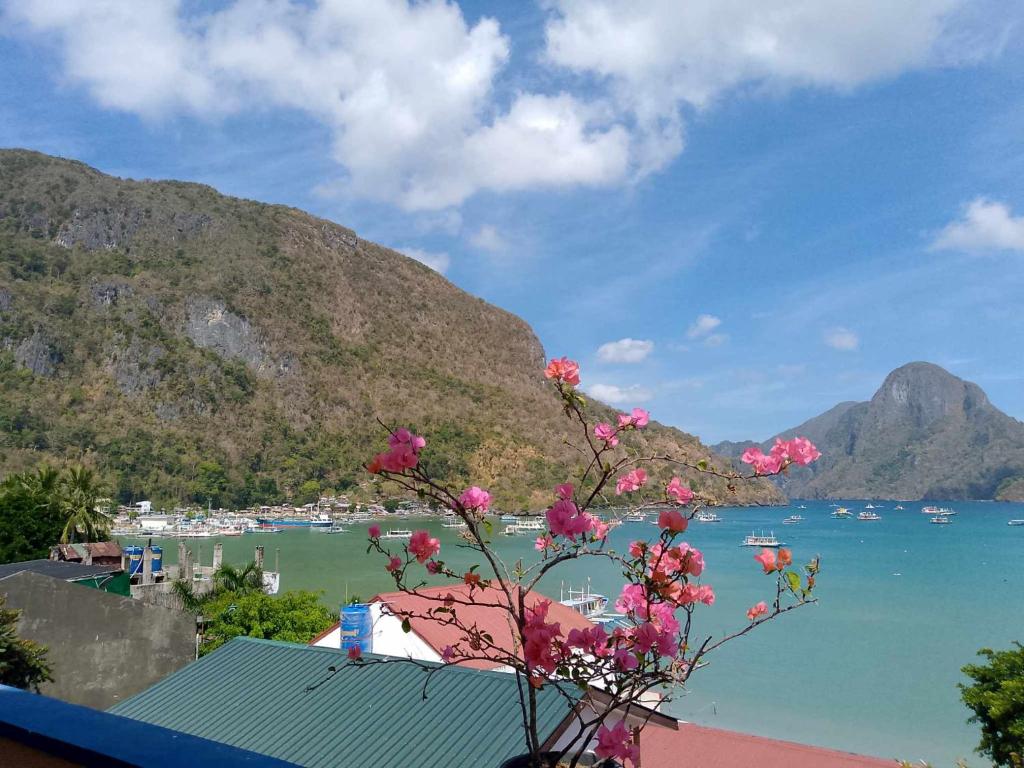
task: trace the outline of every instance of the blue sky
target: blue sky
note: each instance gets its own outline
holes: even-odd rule
[[[890,369],[913,360],[930,360],[983,386],[997,406],[1024,419],[1024,12],[1020,5],[968,0],[817,0],[652,2],[643,6],[610,0],[592,2],[360,4],[241,0],[217,2],[0,2],[0,146],[20,146],[76,158],[119,176],[197,180],[230,194],[302,207],[436,266],[459,286],[527,319],[550,354],[580,359],[586,389],[621,406],[644,404],[659,419],[711,440],[767,437],[846,399],[868,399]]]

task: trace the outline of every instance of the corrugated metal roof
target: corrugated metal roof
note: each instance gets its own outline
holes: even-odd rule
[[[352,664],[340,650],[239,637],[144,692],[112,708],[110,712],[283,759],[304,766],[407,768],[416,765],[442,765],[448,768],[496,768],[509,757],[525,751],[516,679],[512,674],[447,667],[432,675],[423,699],[426,671],[408,661],[367,654],[366,659],[388,660],[384,663]],[[551,684],[538,692],[538,714],[543,738],[549,735],[566,718],[579,693],[574,689],[559,693]]]
[[[87,578],[98,575],[121,572],[120,566],[105,564],[85,565],[80,563],[42,559],[0,565],[0,579],[20,572],[28,571],[65,580],[73,580]]]

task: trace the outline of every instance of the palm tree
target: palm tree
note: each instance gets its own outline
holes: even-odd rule
[[[96,541],[104,539],[108,535],[112,522],[110,511],[112,500],[107,497],[95,473],[91,469],[79,466],[69,468],[61,481],[60,508],[66,522],[61,537],[61,543],[73,542],[77,534],[81,535],[85,541]]]
[[[262,569],[258,567],[255,561],[251,561],[242,569],[229,564],[222,564],[213,576],[216,592],[232,592],[244,594],[263,590],[263,574]]]

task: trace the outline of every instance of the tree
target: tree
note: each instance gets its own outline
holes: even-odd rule
[[[438,478],[432,452],[423,456],[428,441],[406,428],[388,429],[388,449],[374,457],[365,468],[379,479],[449,509],[467,525],[460,546],[477,552],[482,561],[460,574],[439,558],[441,545],[427,530],[417,530],[396,552],[374,524],[368,528],[370,549],[382,556],[398,590],[432,601],[434,606],[403,613],[403,626],[408,632],[412,620],[433,621],[459,630],[456,641],[441,650],[446,665],[484,661],[509,668],[515,676],[524,733],[522,765],[539,768],[565,764],[574,768],[591,748],[599,759],[639,764],[641,726],[631,729],[613,714],[642,705],[649,691],[664,691],[664,702],[721,646],[792,610],[816,602],[813,592],[820,569],[818,558],[794,568],[791,550],[765,547],[753,558],[772,580],[764,598],[746,611],[746,624],[718,637],[697,632],[701,606],[714,604],[715,592],[705,579],[703,553],[679,537],[703,505],[720,503],[714,494],[695,489],[699,479],[724,479],[731,490],[742,481],[775,475],[815,461],[821,453],[805,438],[778,440],[767,455],[757,448],[748,449],[740,460],[753,468],[749,475],[682,454],[644,453],[634,433],[648,426],[650,415],[640,407],[602,423],[590,419],[584,398],[578,393],[579,365],[567,358],[551,360],[544,374],[552,381],[577,441],[566,440],[582,457],[574,476],[558,484],[546,515],[547,527],[536,540],[537,561],[507,566],[491,546],[490,492],[474,485],[459,491]],[[584,558],[599,558],[616,565],[626,581],[614,608],[623,616],[612,631],[598,625],[563,633],[559,622],[548,622],[549,600],[527,598],[555,567]],[[569,696],[575,726],[556,753],[545,752],[537,716],[537,691],[551,684],[559,691],[600,688],[607,701],[581,713]],[[622,506],[633,512],[648,510],[657,515],[657,533],[631,542],[627,552],[617,552],[608,546],[608,532],[623,521]],[[463,614],[464,607],[483,605],[501,611],[513,637],[504,644]],[[417,590],[424,582],[419,566],[430,574],[462,583],[460,590],[429,597]],[[347,651],[352,663],[419,663],[413,660],[363,660],[359,646]],[[612,518],[606,521],[592,510],[597,504],[612,508]],[[443,674],[446,666],[423,665],[427,675]]]
[[[0,484],[0,563],[14,562],[48,557],[50,549],[59,539],[64,525],[59,506],[59,472],[49,467],[42,467],[37,472],[11,475]]]
[[[991,758],[997,766],[1024,768],[1024,646],[1015,641],[1013,649],[998,651],[986,648],[979,650],[978,655],[986,659],[988,663],[967,665],[961,671],[975,682],[969,685],[960,684],[961,695],[966,706],[975,713],[968,720],[981,725],[981,740],[977,751]]]
[[[263,574],[262,569],[258,567],[255,561],[251,561],[241,569],[229,564],[224,564],[220,566],[213,576],[216,591],[225,592],[231,592],[237,594],[247,594],[253,592],[261,592],[263,588]]]
[[[94,471],[88,468],[79,466],[69,468],[60,483],[60,507],[65,523],[61,536],[61,543],[74,542],[79,535],[86,542],[105,540],[108,536],[112,521],[110,510],[112,503]]]
[[[202,606],[206,622],[200,649],[201,655],[211,652],[235,637],[243,636],[306,644],[337,621],[337,615],[322,604],[318,593],[307,591],[291,591],[279,596],[266,595],[262,592],[237,593],[224,591]]]
[[[23,689],[30,689],[38,692],[40,683],[52,680],[51,669],[46,659],[46,649],[32,641],[19,638],[16,632],[17,622],[21,611],[5,609],[6,596],[0,594],[0,683]]]

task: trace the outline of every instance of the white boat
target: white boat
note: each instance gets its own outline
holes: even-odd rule
[[[948,516],[940,514],[930,518],[930,524],[945,524],[947,525],[952,523]]]
[[[882,519],[879,515],[873,512],[869,511],[863,511],[857,515],[857,519],[861,521],[876,521]]]
[[[510,523],[516,523],[518,519],[518,516],[511,514],[502,514],[499,519],[501,522]]]
[[[350,530],[345,528],[340,524],[336,523],[329,528],[319,529],[323,532],[327,534],[339,534],[346,533]]]
[[[901,505],[897,505],[893,508],[896,510],[904,510],[904,507]]]
[[[807,508],[806,505],[802,504],[798,506],[798,509],[805,509]]]
[[[766,535],[762,532],[759,534],[752,533],[745,538],[741,546],[750,547],[779,548],[782,545],[775,536],[773,532]]]
[[[783,524],[796,524],[801,522],[805,519],[799,515],[791,515],[783,520]]]
[[[453,516],[442,521],[441,527],[451,529],[463,529],[468,527],[468,524],[462,519]]]
[[[865,509],[870,510],[872,510],[876,508],[873,504],[869,503],[865,506]]]
[[[539,518],[525,518],[514,524],[507,525],[503,531],[504,535],[512,535],[531,534],[546,531],[543,521]]]
[[[843,507],[839,507],[832,512],[830,516],[834,518],[851,518],[852,514],[849,509]]]
[[[932,506],[926,506],[921,509],[921,514],[938,515],[956,515],[955,511],[949,508]]]
[[[722,518],[715,513],[706,510],[695,513],[694,519],[698,522],[705,523],[712,523],[721,522]]]
[[[274,534],[283,532],[284,528],[271,525],[259,525],[255,527],[247,529],[245,533],[256,534]]]
[[[574,589],[570,586],[567,591],[563,588],[560,592],[560,603],[576,611],[588,619],[595,620],[602,616],[609,601],[608,596],[591,592],[589,582],[585,589]]]
[[[406,540],[411,539],[412,531],[405,529],[389,529],[387,532],[382,534],[380,538],[383,539],[404,539]]]
[[[1008,521],[1008,526],[1024,526],[1024,519],[1015,519]]]
[[[623,517],[623,522],[644,522],[646,519],[646,514],[641,512],[637,512],[628,514]]]

